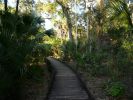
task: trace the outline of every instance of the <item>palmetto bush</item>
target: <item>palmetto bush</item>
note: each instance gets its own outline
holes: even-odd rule
[[[1,11],[0,14],[0,100],[4,100],[10,98],[10,100],[11,100],[10,95],[14,96],[13,95],[12,93],[15,93],[12,91],[16,89],[14,88],[18,88],[20,84],[18,84],[21,79],[25,77],[29,71],[28,72],[28,67],[38,63],[40,61],[34,59],[40,58],[42,62],[45,54],[39,51],[40,49],[45,47],[43,44],[43,47],[40,47],[40,41],[37,40],[36,34],[37,34],[40,27],[40,22],[41,22],[40,18],[29,14],[24,14],[17,16],[14,14],[13,14],[6,12],[6,13]]]

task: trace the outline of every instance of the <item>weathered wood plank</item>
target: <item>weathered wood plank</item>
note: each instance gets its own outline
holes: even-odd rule
[[[53,67],[55,68],[57,72],[55,77],[55,81],[54,81],[52,89],[50,94],[49,95],[49,99],[47,100],[90,100],[87,93],[83,88],[80,82],[73,71],[67,67],[67,66],[60,62],[54,59],[49,57],[48,59]]]

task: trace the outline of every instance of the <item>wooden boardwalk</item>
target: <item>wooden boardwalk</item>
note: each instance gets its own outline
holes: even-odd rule
[[[92,100],[90,99],[89,99],[88,95],[84,88],[82,86],[79,80],[73,71],[64,64],[54,59],[49,57],[48,59],[52,67],[54,67],[54,68],[56,71],[55,79],[50,93],[48,97],[48,100]]]

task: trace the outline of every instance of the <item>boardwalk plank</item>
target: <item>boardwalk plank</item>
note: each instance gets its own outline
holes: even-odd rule
[[[48,59],[51,64],[55,69],[57,72],[55,76],[55,80],[53,84],[53,86],[50,94],[49,95],[49,99],[47,100],[90,100],[87,93],[82,86],[80,82],[73,71],[65,65],[62,63],[54,59],[49,57]]]

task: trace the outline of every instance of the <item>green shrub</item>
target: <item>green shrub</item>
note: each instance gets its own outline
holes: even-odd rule
[[[44,58],[49,55],[49,52],[46,52],[49,50],[49,46],[45,47],[45,44],[42,43],[43,40],[39,41],[37,35],[40,27],[38,23],[39,22],[37,17],[34,16],[29,14],[21,14],[17,16],[14,14],[7,12],[2,12],[4,13],[0,13],[0,22],[1,20],[0,27],[0,80],[0,99],[1,97],[1,96],[6,97],[8,97],[8,95],[12,95],[12,91],[16,92],[19,94],[20,91],[18,90],[22,83],[21,80],[22,78],[26,78],[27,76],[25,75],[29,75],[28,77],[36,81],[37,81],[41,80],[42,76],[42,71],[43,69],[39,67],[36,67],[34,66],[38,64],[44,62]],[[2,72],[1,70],[2,68]],[[15,87],[14,85],[15,83]]]
[[[42,79],[44,75],[44,69],[41,67],[37,65],[32,65],[34,66],[30,66],[28,69],[27,76],[27,78],[36,82],[39,82],[44,80]]]
[[[61,48],[63,52],[64,56],[63,54],[63,59],[68,60],[68,61],[72,59],[75,59],[77,55],[76,56],[76,51],[75,46],[76,48],[75,44],[69,41],[64,41],[64,43],[62,47]]]
[[[124,94],[125,90],[125,89],[124,85],[120,82],[110,82],[112,83],[107,84],[105,89],[108,95],[115,97],[122,96]]]

